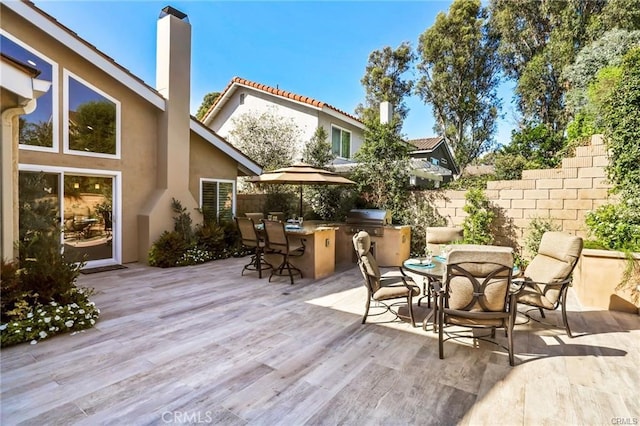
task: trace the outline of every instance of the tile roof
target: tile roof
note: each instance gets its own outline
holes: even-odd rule
[[[432,150],[443,140],[443,136],[435,136],[435,137],[415,139],[410,140],[406,141],[417,148],[417,150]]]
[[[211,106],[205,115],[203,121],[208,117],[225,96],[233,87],[235,85],[241,85],[259,90],[278,96],[307,104],[320,109],[324,108],[328,108],[346,116],[359,122],[361,122],[361,120],[355,116],[324,102],[309,97],[296,94],[291,92],[252,81],[236,76],[230,81],[221,94]]]

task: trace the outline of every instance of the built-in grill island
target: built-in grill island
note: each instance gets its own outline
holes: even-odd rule
[[[351,239],[353,235],[362,230],[367,232],[371,236],[372,244],[372,253],[380,266],[401,266],[403,261],[409,258],[410,250],[410,239],[411,237],[410,226],[397,226],[391,225],[391,211],[379,209],[353,209],[348,213],[344,230],[348,237],[348,241],[344,241],[352,254],[351,258],[355,261],[355,251]]]

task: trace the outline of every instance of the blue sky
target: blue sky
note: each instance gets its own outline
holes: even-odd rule
[[[433,24],[437,14],[448,10],[451,1],[258,1],[53,1],[34,1],[39,7],[155,88],[156,23],[160,10],[168,4],[187,14],[192,27],[192,65],[191,112],[195,113],[205,94],[214,91],[222,91],[233,77],[237,76],[323,101],[350,113],[364,100],[365,92],[360,82],[370,53],[386,46],[396,47],[404,41],[409,41],[415,49],[420,35]],[[432,109],[415,96],[408,100],[410,111],[402,132],[409,138],[434,136]],[[510,131],[514,124],[511,102],[511,83],[501,86],[504,119],[500,123],[497,138],[500,142],[508,142]]]

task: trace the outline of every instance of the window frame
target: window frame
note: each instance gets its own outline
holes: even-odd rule
[[[63,104],[63,153],[66,154],[92,157],[116,159],[121,159],[121,131],[122,127],[121,106],[121,102],[67,69],[63,69],[63,85],[64,89]],[[69,77],[73,79],[115,104],[116,108],[115,154],[82,151],[78,150],[74,150],[69,147]]]
[[[337,158],[348,159],[352,158],[353,132],[337,125],[331,123],[331,137],[332,153],[336,155]],[[338,154],[333,151],[333,130],[334,128],[340,131],[340,149]],[[349,153],[348,157],[342,156],[343,146],[343,137],[344,133],[349,134]]]
[[[216,211],[216,220],[219,224],[220,216],[220,183],[230,183],[232,186],[232,197],[231,220],[235,217],[237,205],[237,189],[236,180],[230,179],[202,178],[200,178],[199,189],[199,207],[204,216],[203,205],[203,191],[205,183],[209,183],[216,182],[216,198],[217,202]]]
[[[33,54],[38,56],[52,67],[51,74],[51,80],[52,108],[51,112],[52,128],[52,147],[38,146],[19,143],[19,149],[24,150],[47,152],[53,152],[58,153],[60,149],[59,136],[60,122],[58,90],[59,88],[59,68],[56,62],[36,49],[0,27],[0,34],[15,43],[19,46]],[[36,110],[38,101],[36,100]]]

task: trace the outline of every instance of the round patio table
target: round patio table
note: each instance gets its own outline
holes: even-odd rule
[[[418,299],[418,306],[420,306],[421,300],[428,297],[428,306],[430,306],[431,283],[442,280],[443,276],[446,271],[446,259],[439,256],[432,256],[431,263],[427,263],[426,258],[422,257],[406,259],[403,263],[403,268],[407,271],[424,277],[427,281],[423,287],[424,295]],[[426,325],[428,321],[434,314],[435,310],[433,309],[426,317],[423,323],[423,329],[426,330]],[[434,307],[435,309],[436,300],[434,299]]]

